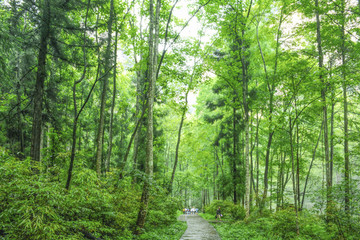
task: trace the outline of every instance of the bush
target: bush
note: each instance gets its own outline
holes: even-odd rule
[[[290,208],[287,209],[275,212],[271,217],[273,221],[272,233],[276,236],[278,236],[284,239],[291,239],[296,237],[297,236],[296,225],[296,216],[294,210]]]
[[[179,209],[181,209],[181,201],[180,199],[168,196],[166,193],[161,191],[161,189],[155,189],[152,195],[151,200],[149,204],[149,212],[147,218],[145,228],[152,229],[153,227],[170,225],[177,221],[178,213]]]
[[[272,214],[266,213],[263,217],[258,211],[254,211],[251,216],[246,222],[242,221],[238,221],[234,223],[230,223],[214,224],[214,226],[218,231],[222,239],[297,239],[321,239],[325,240],[330,239],[337,239],[333,230],[329,229],[331,224],[327,226],[324,220],[319,217],[319,216],[312,214],[305,210],[299,213],[299,219],[300,235],[297,235],[296,228],[296,216],[293,208],[288,208]]]
[[[226,201],[214,200],[211,204],[206,206],[205,209],[205,213],[210,214],[212,214],[215,219],[216,211],[219,207],[221,208],[221,212],[225,218],[226,220],[226,218],[234,220],[241,220],[245,218],[245,210],[242,206],[238,205],[236,205],[232,202],[230,201]]]
[[[70,191],[64,190],[65,182],[60,180],[65,178],[59,176],[66,176],[65,171],[60,172],[56,179],[51,173],[36,173],[35,169],[40,169],[38,163],[33,163],[28,159],[20,161],[8,155],[4,151],[0,151],[0,195],[0,235],[7,239],[82,239],[85,232],[104,239],[118,239],[120,235],[131,240],[130,226],[135,223],[138,206],[138,194],[124,182],[122,188],[106,189],[106,182],[100,182],[93,170],[76,167],[73,176],[73,180]]]
[[[149,229],[149,231],[146,231],[135,239],[148,240],[178,240],[182,236],[185,231],[188,225],[184,222],[175,222],[170,225],[154,228]]]

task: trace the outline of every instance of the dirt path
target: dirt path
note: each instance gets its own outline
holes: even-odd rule
[[[183,235],[180,239],[181,240],[219,240],[221,239],[214,227],[211,225],[205,220],[199,216],[195,214],[193,215],[181,215],[179,218],[180,221],[186,221],[187,223],[187,229]]]

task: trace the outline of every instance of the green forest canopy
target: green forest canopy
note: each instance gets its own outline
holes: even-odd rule
[[[0,236],[6,239],[50,239],[56,235],[68,239],[99,237],[112,240],[121,233],[122,240],[148,232],[150,226],[168,226],[176,221],[176,211],[193,205],[205,212],[216,205],[227,204],[232,220],[249,220],[288,210],[292,220],[292,231],[298,235],[307,230],[302,224],[304,212],[309,211],[314,216],[324,219],[328,235],[339,239],[355,237],[360,211],[359,170],[359,115],[360,85],[359,72],[360,2],[352,0],[311,1],[265,0],[156,0],[141,1],[129,0],[92,1],[88,0],[0,0],[0,146],[1,153]]]

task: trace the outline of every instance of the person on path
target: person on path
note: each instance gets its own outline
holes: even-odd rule
[[[221,215],[222,217],[220,206],[216,211],[216,222],[219,218],[219,221],[221,221]]]

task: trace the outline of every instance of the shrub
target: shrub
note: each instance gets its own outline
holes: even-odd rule
[[[272,233],[276,236],[278,236],[284,239],[291,239],[296,237],[297,236],[296,225],[296,215],[293,209],[289,208],[287,209],[275,212],[271,217],[273,221]]]
[[[161,189],[155,189],[152,195],[151,200],[149,206],[149,212],[147,218],[145,228],[152,228],[158,226],[164,226],[172,224],[177,221],[178,212],[181,207],[181,200],[177,198],[168,196],[166,193],[161,191]]]
[[[226,201],[214,200],[211,204],[206,206],[205,209],[205,213],[210,214],[212,214],[215,218],[216,211],[220,206],[221,210],[221,211],[224,217],[229,219],[236,220],[243,220],[245,217],[245,209],[240,205],[235,205],[234,203],[230,201]]]
[[[66,176],[65,171],[59,173],[58,178],[54,178],[53,173],[36,173],[35,169],[40,169],[37,163],[33,163],[28,159],[20,161],[0,151],[0,195],[0,235],[7,239],[82,239],[85,232],[104,239],[116,239],[120,236],[131,240],[130,225],[134,223],[137,215],[138,195],[133,189],[127,187],[107,189],[106,182],[100,182],[93,170],[77,167],[74,171],[73,180],[70,191],[65,191],[63,178],[59,176]]]

